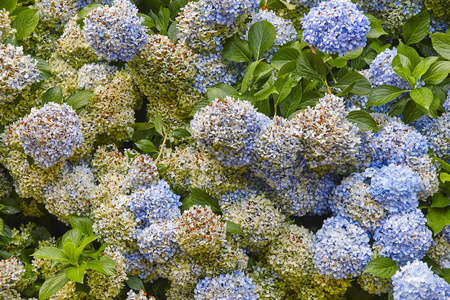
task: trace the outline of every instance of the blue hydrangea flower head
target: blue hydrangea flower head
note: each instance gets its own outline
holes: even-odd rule
[[[370,178],[364,173],[354,173],[342,180],[341,184],[336,187],[333,192],[333,200],[331,208],[335,215],[344,216],[349,218],[359,223],[371,232],[373,232],[383,218],[386,216],[387,212],[380,203],[375,202],[369,194]]]
[[[133,212],[138,223],[145,225],[149,225],[155,222],[164,221],[173,221],[177,219],[181,216],[180,205],[181,207],[180,197],[172,192],[169,185],[163,180],[159,180],[159,183],[140,188],[130,195],[131,200],[128,205],[128,209]]]
[[[255,285],[251,278],[240,271],[229,274],[225,274],[215,277],[206,277],[198,282],[194,291],[194,299],[199,300],[215,299],[218,300],[234,300],[238,299],[257,300],[258,298]]]
[[[415,211],[399,215],[397,214],[389,216],[381,222],[380,227],[376,229],[374,236],[374,247],[377,247],[379,256],[388,257],[396,261],[401,265],[403,265],[416,259],[422,259],[425,255],[433,241],[432,237],[432,233],[426,226],[426,220],[420,209],[413,210]]]
[[[323,176],[317,180],[317,184],[314,190],[314,197],[316,201],[314,208],[311,213],[313,215],[323,215],[331,212],[332,202],[332,195],[334,190],[338,184],[337,184],[340,180],[339,176],[332,173],[328,173]]]
[[[402,213],[414,210],[418,205],[417,193],[422,189],[423,184],[420,178],[409,166],[390,164],[390,165],[381,167],[380,169],[372,169],[372,175],[370,183],[369,192],[371,197],[391,213]]]
[[[259,4],[259,0],[230,0],[226,1],[218,0],[199,0],[204,13],[200,16],[200,20],[210,24],[218,24],[226,26],[232,26],[238,18],[242,16],[247,15],[256,10]]]
[[[97,53],[99,59],[104,59],[108,61],[130,61],[137,52],[141,50],[147,41],[146,27],[142,25],[143,19],[136,16],[138,10],[134,4],[127,0],[115,0],[111,6],[106,5],[97,8],[88,13],[84,21],[85,25],[82,31],[87,42]]]
[[[192,135],[197,141],[199,148],[209,153],[220,161],[224,166],[228,167],[237,168],[248,164],[253,160],[254,142],[257,137],[265,126],[269,123],[269,118],[256,110],[250,102],[236,100],[231,97],[227,97],[222,101],[218,98],[200,111],[196,113],[191,122],[191,131]]]
[[[413,263],[409,262],[398,270],[392,278],[393,289],[394,291],[393,296],[394,300],[414,299],[415,300],[435,300],[450,299],[450,286],[444,279],[433,273],[425,262],[414,260]]]
[[[17,123],[16,132],[20,140],[26,154],[30,155],[34,160],[35,164],[43,168],[48,168],[65,159],[71,157],[76,149],[80,146],[83,140],[80,123],[77,114],[68,104],[46,103],[42,108],[32,108],[30,114],[21,119]]]
[[[342,55],[349,51],[353,51],[361,48],[366,45],[367,35],[370,29],[370,23],[368,19],[351,1],[345,0],[330,0],[319,4],[319,6],[312,8],[308,14],[302,19],[302,25],[304,30],[303,35],[303,39],[310,45],[318,48],[320,51],[332,54],[336,53]]]
[[[273,11],[260,9],[259,12],[251,16],[251,22],[247,25],[249,30],[254,23],[261,21],[266,20],[274,26],[277,32],[275,40],[273,44],[275,46],[280,46],[286,44],[287,42],[295,40],[297,33],[291,21],[280,17],[276,15]],[[247,31],[246,37],[248,37],[248,29]]]
[[[159,176],[158,170],[155,163],[153,158],[145,154],[143,155],[137,155],[131,159],[131,164],[125,179],[125,185],[132,190],[147,186],[157,183]]]
[[[343,217],[331,217],[324,221],[322,228],[316,234],[313,245],[311,247],[314,253],[313,263],[319,274],[331,277],[335,279],[341,279],[349,277],[356,277],[360,275],[369,261],[373,253],[369,244],[370,238],[368,232],[361,227],[357,222],[351,221],[347,218]]]
[[[29,55],[24,55],[22,46],[16,47],[10,44],[6,45],[0,44],[0,105],[1,105],[7,102],[12,102],[16,96],[22,92],[27,87],[36,82],[39,82],[39,70],[37,67],[38,61],[34,59]]]
[[[175,255],[179,251],[179,247],[176,241],[176,230],[174,222],[168,221],[159,222],[146,226],[142,229],[137,229],[135,235],[140,253],[150,262],[156,262],[163,263],[167,261]]]
[[[369,139],[364,149],[372,158],[371,167],[380,167],[384,165],[388,165],[392,163],[397,164],[407,163],[412,158],[418,158],[423,157],[427,154],[428,148],[428,143],[426,138],[415,129],[398,121],[392,121],[386,125]]]

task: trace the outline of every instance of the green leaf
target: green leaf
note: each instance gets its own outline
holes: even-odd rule
[[[39,291],[39,300],[42,300],[48,298],[64,287],[69,281],[69,279],[66,275],[65,270],[61,270],[48,278],[46,280],[41,287]]]
[[[415,85],[416,80],[412,77],[412,68],[413,70],[412,64],[408,57],[405,56],[401,54],[397,54],[394,58],[392,62],[392,67],[395,72],[402,78],[410,84],[410,86],[414,87]]]
[[[383,257],[379,257],[372,259],[367,265],[364,271],[364,273],[369,273],[381,278],[386,278],[388,279],[392,277],[396,272],[399,269],[396,262],[393,260],[389,258]]]
[[[239,225],[230,221],[226,221],[226,230],[228,234],[237,234],[243,236],[245,236],[243,231],[242,230]]]
[[[144,19],[144,20],[141,25],[142,25],[150,29],[154,27],[155,27],[155,25],[153,19],[149,16],[142,13],[137,13],[137,16]]]
[[[272,81],[271,83],[264,85],[263,88],[256,93],[255,92],[254,96],[257,101],[269,99],[267,98],[272,94],[278,94],[277,90]],[[255,104],[254,102],[253,104]]]
[[[182,211],[188,210],[188,209],[194,205],[209,206],[210,206],[213,212],[216,213],[222,213],[218,204],[218,200],[214,198],[207,193],[203,190],[198,188],[191,188],[191,195],[182,200]]]
[[[423,108],[419,105],[418,105],[413,101],[408,101],[403,112],[403,120],[405,124],[408,124],[413,122],[419,119],[423,116],[424,116]],[[412,100],[409,96],[407,97]]]
[[[389,116],[397,116],[403,113],[407,105],[412,99],[408,96],[401,97],[399,100],[394,103],[390,109],[389,114]]]
[[[368,97],[368,102],[367,106],[379,106],[390,102],[399,96],[404,92],[406,92],[397,87],[388,85],[381,85],[372,90]]]
[[[83,283],[84,275],[85,271],[87,267],[87,263],[85,262],[81,264],[80,265],[80,266],[69,267],[66,271],[65,273],[68,278],[75,281],[75,282],[82,283]]]
[[[21,12],[17,16],[11,25],[11,27],[16,29],[15,36],[17,40],[21,40],[29,36],[33,32],[37,25],[39,21],[39,9],[29,9]]]
[[[355,110],[357,111],[351,111],[346,117],[346,119],[353,123],[355,123],[361,131],[366,131],[373,130],[375,133],[378,129],[378,126],[376,122],[368,112],[360,110]]]
[[[439,276],[445,280],[446,282],[450,284],[450,269],[448,268],[432,268],[432,272],[433,271]]]
[[[450,72],[450,61],[436,61],[436,62],[432,64],[422,77],[421,79],[427,83],[433,85],[441,83],[447,77]]]
[[[372,91],[372,87],[369,81],[362,75],[357,72],[353,71],[348,73],[338,80],[338,81],[333,87],[342,89],[342,90],[354,83],[354,85],[352,89],[351,90],[352,93],[360,95],[367,95]]]
[[[83,235],[83,231],[81,229],[77,228],[73,228],[65,233],[62,237],[61,240],[63,244],[66,238],[70,238],[75,245],[76,246],[78,247],[80,241]]]
[[[243,93],[246,91],[249,84],[250,80],[253,76],[253,74],[256,68],[261,61],[262,60],[258,60],[258,61],[251,62],[247,67],[246,72],[242,81],[241,87],[241,91],[239,92]]]
[[[63,99],[63,94],[61,86],[55,86],[55,87],[48,89],[45,93],[42,98],[42,102],[45,103],[53,102],[58,103],[62,103]]]
[[[275,52],[270,62],[276,69],[280,70],[285,64],[290,62],[295,61],[298,59],[300,53],[297,49],[289,47],[283,47],[281,48]]]
[[[1,1],[0,2],[0,10],[6,9],[9,13],[11,13],[15,10],[17,6],[18,0],[3,0]]]
[[[93,223],[95,222],[88,217],[85,217],[73,215],[71,215],[70,218],[70,223],[73,228],[77,228],[81,230],[87,235],[89,235],[93,234],[93,229],[92,227]]]
[[[387,44],[383,43],[378,40],[376,40],[371,43],[370,44],[370,48],[374,50],[379,54],[383,52],[392,45],[388,43]]]
[[[450,172],[450,164],[439,158],[435,157],[433,158],[435,159],[439,162],[441,166],[445,171]]]
[[[400,41],[399,40],[399,44],[397,47],[397,53],[405,56],[410,60],[412,68],[410,68],[411,72],[412,72],[415,67],[419,64],[421,60],[419,55],[415,49],[404,44]]]
[[[128,287],[136,291],[138,291],[143,290],[145,293],[145,288],[143,283],[141,279],[138,277],[130,275],[128,275],[128,279],[125,281]]]
[[[228,60],[236,62],[250,62],[252,57],[252,53],[251,52],[250,47],[247,41],[240,39],[239,35],[235,33],[231,38],[227,40],[223,46],[222,55]]]
[[[437,234],[442,231],[442,230],[445,226],[450,224],[450,207],[441,208],[437,208],[429,207],[428,209],[428,213],[426,216],[427,221],[427,225],[432,229],[435,234]]]
[[[62,261],[69,261],[67,256],[61,249],[54,247],[43,247],[41,248],[40,248],[35,252],[31,255],[37,257],[47,259]]]
[[[427,57],[422,60],[414,69],[412,75],[417,79],[418,79],[427,72],[427,71],[433,63],[437,61],[438,57],[433,56],[431,57]]]
[[[87,263],[87,268],[90,269],[98,271],[106,275],[107,275],[111,276],[116,275],[115,262],[110,257],[106,256],[100,256],[98,260],[92,260]]]
[[[296,85],[298,86],[293,87],[289,95],[282,101],[279,103],[281,115],[286,118],[290,115],[296,111],[302,99],[302,88],[301,84]]]
[[[163,35],[167,35],[167,29],[169,24],[170,18],[170,10],[167,8],[161,8],[158,13],[155,25],[158,31]]]
[[[135,143],[136,147],[142,151],[144,153],[151,153],[158,152],[155,145],[149,140],[145,139],[144,139]]]
[[[272,24],[265,20],[254,23],[250,28],[248,34],[248,39],[251,50],[254,58],[258,60],[264,52],[270,48],[275,40],[277,32],[275,28]]]
[[[178,23],[175,21],[169,26],[168,33],[168,38],[175,44],[177,43],[178,39],[178,34],[179,32],[177,26]]]
[[[392,290],[391,290],[388,295],[388,300],[394,300],[394,296],[393,295],[394,291]]]
[[[346,66],[347,65],[347,61],[349,60],[358,58],[362,53],[364,49],[365,48],[361,48],[356,50],[347,52],[342,56],[336,57],[338,58],[328,60],[328,62],[331,66],[339,68],[342,68]]]
[[[158,112],[155,116],[154,122],[156,131],[161,135],[164,136],[164,128],[162,119],[162,115],[159,113]]]
[[[3,207],[1,211],[1,213],[9,215],[16,214],[20,212],[21,210],[18,203],[17,204],[17,200],[13,198],[5,197],[0,200],[0,203]]]
[[[318,55],[310,53],[301,52],[297,61],[297,70],[300,75],[304,78],[315,81],[324,81],[327,73],[327,69],[326,66]]]
[[[367,38],[375,38],[375,39],[381,36],[382,35],[387,35],[387,32],[384,31],[382,27],[381,22],[375,17],[369,14],[365,14],[365,15],[368,19],[370,22],[370,30],[367,36]]]
[[[443,57],[448,60],[450,60],[450,35],[447,33],[434,33],[436,34],[431,34],[431,38],[433,46],[434,49]]]
[[[70,261],[74,264],[76,263],[74,260],[74,253],[76,249],[76,247],[74,243],[72,242],[70,238],[67,238],[64,242],[63,247],[64,253],[68,256]]]
[[[168,7],[170,11],[170,17],[171,19],[175,19],[178,15],[181,10],[188,2],[188,0],[174,0],[172,1],[171,1]]]
[[[403,39],[407,45],[414,44],[420,42],[428,34],[430,26],[430,18],[427,10],[425,9],[420,13],[414,16],[407,20],[403,27]]]
[[[92,97],[96,96],[95,95],[92,91],[87,90],[83,90],[70,96],[66,101],[67,105],[71,105],[73,109],[76,110],[85,106],[88,105]]]
[[[281,76],[276,80],[274,84],[276,89],[278,92],[278,97],[276,98],[275,105],[277,105],[288,96],[292,89],[292,81],[291,74],[286,74],[282,76]]]
[[[4,221],[1,217],[0,220],[0,236],[4,236]]]
[[[133,129],[140,130],[147,130],[151,129],[155,127],[154,124],[146,122],[141,122],[143,123],[135,123],[130,125]]]
[[[178,128],[173,131],[174,136],[178,138],[182,138],[191,136],[191,133],[187,130],[183,128]]]
[[[411,98],[418,104],[425,108],[427,110],[429,110],[430,106],[433,101],[433,94],[431,90],[429,88],[425,87],[420,87],[420,88],[412,90],[410,93]]]
[[[436,208],[442,208],[447,207],[450,203],[450,198],[447,197],[442,194],[438,193],[437,193],[432,196],[432,202],[431,207]]]
[[[440,174],[440,180],[444,183],[450,181],[450,174],[448,173],[443,172],[443,173]]]

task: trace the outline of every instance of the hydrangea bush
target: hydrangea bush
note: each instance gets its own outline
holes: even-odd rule
[[[443,0],[374,1],[364,0],[166,0],[0,0],[0,299],[115,299],[221,300],[412,299],[436,300],[450,299],[450,65],[450,6]]]

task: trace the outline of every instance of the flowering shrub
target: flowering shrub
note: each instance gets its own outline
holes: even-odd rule
[[[0,299],[169,299],[174,300],[395,299],[450,300],[450,33],[450,5],[444,0],[373,1],[369,0],[166,0],[0,0]]]

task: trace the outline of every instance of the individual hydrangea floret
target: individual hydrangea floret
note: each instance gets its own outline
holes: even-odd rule
[[[115,0],[111,6],[102,6],[90,11],[84,21],[83,33],[85,38],[88,43],[97,53],[100,59],[104,59],[108,61],[130,61],[137,52],[141,50],[147,41],[146,27],[142,25],[143,19],[136,16],[138,11],[135,5],[127,0]]]
[[[206,252],[217,252],[226,240],[226,223],[221,221],[221,217],[212,212],[211,208],[209,206],[201,207],[203,206],[194,205],[189,210],[185,211],[176,224],[177,236],[177,242],[183,250],[192,255],[200,254]]]
[[[16,132],[26,153],[32,157],[37,165],[43,168],[49,168],[64,159],[71,157],[76,149],[81,145],[83,138],[78,117],[75,111],[71,107],[66,104],[59,104],[51,102],[46,104],[41,108],[33,108],[30,114],[18,121]]]
[[[426,227],[426,219],[420,210],[417,209],[409,213],[398,215],[391,215],[381,222],[380,227],[375,231],[374,238],[374,245],[378,250],[378,255],[391,258],[396,261],[401,265],[403,265],[416,259],[422,259],[425,255],[433,241],[432,236],[432,232]]]
[[[287,42],[295,40],[297,33],[291,21],[280,17],[276,15],[273,11],[260,9],[259,12],[251,16],[251,22],[247,25],[249,30],[254,23],[261,21],[266,20],[274,26],[277,32],[273,46],[280,46],[286,44]],[[248,30],[247,32],[247,39],[248,37]]]
[[[256,300],[258,299],[254,283],[252,279],[239,270],[231,274],[223,274],[217,277],[212,277],[214,278],[207,277],[199,281],[195,287],[194,296],[195,300],[205,300],[209,299],[222,300],[233,300],[237,299]]]
[[[444,279],[433,273],[425,262],[414,260],[413,263],[409,262],[398,270],[392,278],[393,290],[394,290],[393,297],[394,300],[414,299],[417,300],[433,300],[450,299],[450,286]]]
[[[10,44],[6,45],[0,44],[0,105],[13,101],[15,97],[27,87],[36,82],[39,82],[39,76],[40,72],[37,67],[38,61],[34,59],[29,55],[24,55],[22,46],[16,47]]]
[[[117,67],[109,65],[105,63],[93,63],[91,64],[86,64],[81,67],[78,71],[78,88],[83,89],[94,90],[97,86],[101,85],[105,85],[114,75],[117,70]]]
[[[391,164],[378,169],[373,169],[370,184],[369,192],[372,198],[391,213],[404,213],[414,210],[418,204],[417,194],[422,188],[422,182],[418,175],[408,166]]]
[[[302,19],[302,25],[304,30],[303,35],[303,39],[312,46],[317,47],[320,51],[332,54],[336,53],[342,55],[349,51],[353,51],[361,48],[366,45],[367,35],[370,29],[368,18],[349,0],[331,0],[320,3],[319,6],[312,8],[308,14]]]
[[[314,254],[313,262],[316,269],[320,274],[331,277],[335,279],[341,279],[349,277],[356,277],[360,275],[369,261],[373,253],[369,244],[370,238],[368,232],[361,227],[358,223],[351,221],[347,218],[341,217],[331,217],[324,221],[322,228],[317,232],[312,247]]]
[[[209,105],[196,113],[191,123],[191,131],[192,135],[197,141],[199,148],[206,151],[219,160],[224,166],[236,168],[249,164],[253,160],[254,142],[256,138],[269,121],[269,118],[256,110],[250,102],[236,100],[231,97],[227,97],[222,101],[218,98]]]
[[[147,187],[143,187],[137,190],[132,194],[130,196],[131,200],[128,206],[130,211],[134,212],[137,222],[145,225],[149,225],[155,222],[164,221],[173,221],[177,219],[181,216],[180,207],[181,206],[180,197],[172,192],[169,185],[164,180],[160,180],[157,184],[151,185]]]

